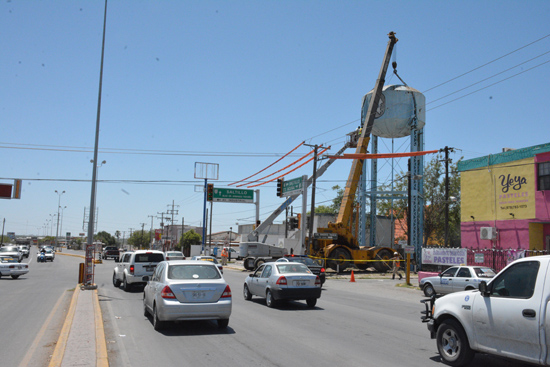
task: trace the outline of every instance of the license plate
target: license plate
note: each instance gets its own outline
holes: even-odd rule
[[[192,297],[195,299],[201,299],[205,298],[206,294],[205,292],[201,291],[193,291],[192,293]]]
[[[304,286],[308,285],[308,282],[306,281],[294,281],[294,285],[297,286]]]

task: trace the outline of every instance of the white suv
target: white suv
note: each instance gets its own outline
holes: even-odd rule
[[[151,277],[158,263],[165,260],[164,252],[153,250],[139,250],[134,252],[127,252],[122,255],[119,262],[115,265],[113,276],[113,285],[118,288],[122,283],[124,291],[129,291],[131,286],[136,285],[145,285],[146,283],[145,276]]]

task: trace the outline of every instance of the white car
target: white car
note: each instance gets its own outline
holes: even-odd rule
[[[423,291],[426,297],[430,297],[435,294],[446,294],[460,291],[478,289],[479,283],[484,280],[488,281],[493,278],[496,274],[493,269],[485,266],[453,266],[436,276],[423,278],[420,282],[420,287]]]
[[[172,260],[185,260],[185,258],[184,254],[180,251],[168,251],[166,252],[165,253],[165,258],[167,261]]]
[[[118,288],[122,283],[124,291],[129,291],[132,286],[137,285],[145,285],[147,281],[144,277],[150,277],[153,273],[158,263],[165,260],[164,253],[156,250],[136,250],[138,251],[124,253],[114,268],[113,277],[113,285]]]
[[[14,279],[16,279],[20,276],[25,274],[29,272],[28,264],[24,263],[19,263],[17,259],[11,256],[4,255],[0,255],[0,276],[10,276]]]
[[[227,328],[232,309],[232,297],[231,290],[214,263],[207,261],[177,260],[175,261],[165,261],[158,264],[154,273],[147,283],[144,289],[143,302],[145,316],[152,315],[154,329],[158,331],[164,327],[166,322],[184,320],[217,320],[218,328]]]
[[[12,257],[17,259],[18,262],[21,262],[23,258],[23,254],[20,250],[18,246],[4,246],[0,247],[0,255],[4,255]]]

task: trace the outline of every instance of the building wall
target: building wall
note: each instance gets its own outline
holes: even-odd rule
[[[466,161],[458,168],[461,172],[461,235],[462,247],[476,249],[547,250],[547,241],[550,241],[550,191],[537,191],[537,163],[550,161],[550,143]],[[480,239],[480,227],[497,227],[498,237],[493,241]]]

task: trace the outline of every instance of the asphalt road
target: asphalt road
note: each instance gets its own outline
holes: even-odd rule
[[[74,289],[78,282],[78,265],[82,259],[65,256],[57,256],[53,262],[41,263],[36,262],[36,247],[31,247],[30,257],[24,259],[22,263],[28,263],[30,272],[15,280],[7,276],[0,277],[0,366],[47,366],[62,327],[65,317]]]
[[[116,367],[187,366],[293,366],[442,366],[434,341],[430,339],[425,325],[420,320],[422,294],[419,290],[397,287],[397,280],[358,279],[354,284],[345,279],[328,279],[316,308],[310,310],[304,302],[290,302],[273,309],[266,308],[264,300],[255,297],[252,301],[245,301],[242,296],[242,284],[248,272],[226,268],[224,274],[233,291],[233,312],[227,330],[218,329],[216,323],[208,321],[185,322],[173,325],[161,333],[154,331],[150,319],[143,316],[141,288],[128,293],[113,287],[111,279],[114,262],[110,260],[96,266],[96,282],[103,314],[110,366]],[[59,334],[77,281],[79,258],[57,255],[53,263],[39,264],[35,262],[36,253],[34,249],[29,260],[30,272],[16,280],[6,277],[0,278],[0,366],[47,366]],[[525,365],[485,355],[476,355],[471,367],[517,367]]]
[[[248,272],[226,268],[224,275],[233,292],[233,311],[227,330],[219,330],[214,322],[207,321],[185,322],[173,325],[161,333],[154,331],[150,319],[143,315],[141,288],[128,293],[113,287],[111,279],[114,262],[108,261],[96,267],[96,278],[105,326],[110,366],[161,366],[293,366],[442,366],[434,340],[430,339],[426,326],[420,320],[422,294],[419,290],[396,287],[397,281],[388,280],[362,279],[355,281],[330,279],[325,283],[322,296],[315,309],[309,309],[304,302],[290,302],[273,309],[267,308],[263,299],[255,298],[251,301],[244,301],[242,294],[242,285]],[[495,367],[524,365],[485,355],[477,355],[471,366]]]

